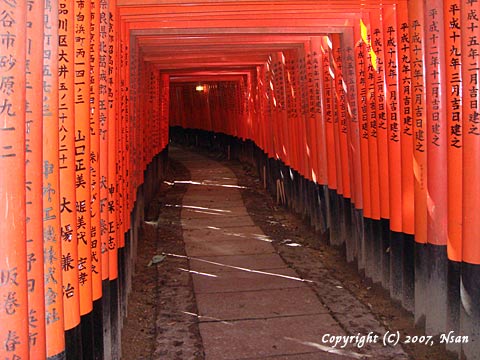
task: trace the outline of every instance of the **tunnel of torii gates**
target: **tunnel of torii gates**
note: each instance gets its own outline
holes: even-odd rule
[[[5,359],[75,359],[120,358],[119,336],[131,282],[139,228],[145,206],[163,177],[170,132],[183,141],[209,142],[221,149],[240,154],[257,166],[268,191],[280,192],[285,203],[303,213],[331,244],[344,247],[348,261],[375,282],[381,283],[430,335],[450,332],[469,336],[468,344],[449,344],[447,348],[472,360],[480,357],[480,93],[480,2],[449,0],[408,1],[244,0],[28,0],[0,0],[0,358]]]

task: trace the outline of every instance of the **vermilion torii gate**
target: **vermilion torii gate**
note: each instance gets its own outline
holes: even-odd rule
[[[130,284],[139,220],[164,166],[170,125],[232,136],[236,141],[254,143],[265,170],[263,178],[276,176],[267,172],[272,161],[291,171],[306,193],[296,190],[287,196],[316,196],[328,209],[319,215],[319,203],[311,200],[311,213],[322,218],[316,227],[329,235],[331,244],[346,246],[347,260],[354,262],[366,276],[381,284],[433,335],[453,330],[472,339],[461,347],[453,344],[448,348],[473,360],[479,353],[480,225],[478,214],[480,203],[479,55],[479,3],[472,1],[446,0],[334,1],[318,0],[282,1],[110,0],[88,1],[50,0],[0,0],[0,354],[4,359],[81,358],[119,358],[119,331]]]

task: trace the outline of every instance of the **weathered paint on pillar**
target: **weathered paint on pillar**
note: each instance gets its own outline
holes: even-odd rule
[[[91,168],[90,163],[91,159],[90,132],[90,27],[91,16],[90,11],[90,2],[76,2],[74,9],[75,18],[74,55],[74,70],[75,74],[74,83],[75,136],[75,179],[77,218],[78,260],[80,299],[80,312],[82,316],[91,312],[93,308],[92,297],[92,272],[91,249],[92,245],[91,234]]]
[[[46,358],[45,327],[44,276],[43,237],[43,220],[42,177],[37,175],[42,174],[42,141],[43,137],[42,120],[43,97],[42,93],[43,85],[43,63],[39,61],[43,56],[44,3],[39,0],[35,0],[27,3],[27,47],[26,76],[26,163],[26,201],[27,261],[29,328],[29,342],[30,358]]]
[[[59,0],[58,60],[59,92],[59,137],[60,205],[62,249],[61,255],[62,264],[64,312],[65,330],[74,329],[80,322],[80,291],[79,287],[77,221],[76,194],[75,147],[74,80],[74,8],[72,3],[66,0]]]
[[[107,92],[108,96],[107,107],[107,125],[108,129],[107,133],[108,141],[108,194],[106,207],[108,214],[108,241],[107,245],[109,254],[109,280],[115,280],[118,276],[118,265],[117,261],[118,245],[118,237],[121,235],[118,233],[116,212],[117,200],[117,186],[116,181],[117,173],[116,169],[117,145],[117,133],[116,129],[117,117],[117,97],[116,87],[117,75],[116,71],[117,61],[116,43],[118,37],[115,7],[115,0],[109,0],[108,33],[108,61],[107,65],[108,77]]]
[[[46,349],[47,358],[59,356],[65,352],[64,320],[63,315],[62,263],[61,253],[62,249],[62,242],[60,218],[59,148],[58,85],[58,44],[58,1],[53,1],[49,4],[45,3],[44,12],[44,42],[43,65],[43,148],[42,174],[43,184],[43,218],[44,268],[45,276],[43,281],[45,289]]]
[[[99,93],[98,107],[100,144],[99,155],[100,168],[99,177],[100,223],[101,253],[102,276],[102,280],[108,279],[109,275],[109,266],[108,243],[109,234],[108,221],[108,126],[108,75],[109,17],[108,0],[100,0],[99,27],[99,45],[98,49],[99,65],[99,75],[98,79]]]
[[[91,242],[92,280],[92,300],[95,301],[101,298],[102,294],[102,268],[101,223],[100,188],[101,184],[100,163],[100,113],[99,109],[100,103],[100,19],[100,2],[91,0],[91,7],[90,36],[90,139],[90,150],[89,159],[91,170],[90,176],[91,190],[91,226],[90,230]]]
[[[0,201],[0,247],[5,255],[0,257],[0,318],[2,325],[0,329],[0,355],[2,359],[22,358],[27,359],[29,355],[29,329],[27,268],[26,223],[25,202],[26,198],[25,151],[25,106],[26,36],[26,3],[2,1],[0,5],[0,32],[2,39],[0,43],[0,57],[1,61],[0,72]]]

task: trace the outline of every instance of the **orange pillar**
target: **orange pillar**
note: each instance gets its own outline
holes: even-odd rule
[[[461,174],[463,165],[462,152],[463,143],[462,138],[462,88],[461,43],[460,0],[450,0],[445,2],[444,12],[445,20],[445,48],[452,50],[447,52],[446,57],[446,69],[447,73],[446,78],[447,84],[446,88],[447,104],[451,104],[447,108],[447,130],[447,136],[448,178],[447,182],[448,186],[448,241],[447,246],[448,258],[456,262],[461,262],[462,258],[462,199],[457,193],[462,193],[463,181]]]
[[[400,103],[399,85],[398,41],[397,24],[395,10],[394,6],[385,6],[383,9],[383,41],[385,45],[384,52],[384,59],[386,86],[386,91],[385,98],[387,105],[387,124],[388,146],[388,158],[389,174],[398,174],[389,177],[389,210],[390,226],[391,230],[398,232],[402,232],[402,177],[397,175],[401,173],[401,144]]]
[[[448,264],[446,247],[447,241],[447,128],[446,113],[449,106],[446,102],[446,73],[445,62],[439,59],[445,59],[447,51],[445,47],[445,38],[443,8],[443,1],[433,0],[426,2],[425,10],[425,24],[426,32],[425,37],[426,101],[427,114],[426,118],[427,150],[427,207],[428,277],[428,305],[426,309],[426,331],[430,334],[439,334],[446,331],[447,303],[447,268]]]
[[[90,147],[90,152],[89,159],[91,170],[90,174],[91,192],[91,218],[90,225],[91,247],[92,298],[93,302],[99,300],[102,296],[102,267],[101,222],[100,189],[101,182],[100,159],[100,78],[100,58],[99,54],[100,44],[100,2],[92,0],[91,5],[90,44]]]
[[[385,55],[383,31],[382,12],[378,9],[371,15],[371,45],[375,55],[374,71],[375,75],[376,116],[377,152],[379,184],[380,200],[380,219],[390,219],[389,185],[389,168],[388,155],[389,157],[388,144],[387,109],[385,91],[386,82],[385,71]]]
[[[356,78],[359,127],[360,146],[359,150],[361,159],[362,199],[363,207],[363,215],[367,218],[371,218],[372,214],[371,207],[370,184],[369,158],[368,155],[368,144],[369,134],[368,127],[367,72],[367,27],[360,19],[360,27],[355,27],[355,40]],[[359,251],[365,251],[365,249],[359,249]]]
[[[366,58],[366,84],[367,120],[368,142],[369,172],[371,209],[371,218],[375,220],[379,220],[381,216],[380,193],[379,173],[378,150],[378,116],[376,78],[377,60],[375,52],[372,46],[372,34],[373,30],[367,20],[367,37],[365,42]]]
[[[426,77],[424,73],[425,65],[424,57],[425,53],[425,9],[423,1],[408,2],[409,20],[411,76],[412,80],[412,110],[414,141],[414,163],[413,167],[414,179],[415,209],[415,240],[416,244],[415,273],[415,318],[417,322],[424,317],[426,309],[425,289],[427,285],[426,260],[426,249],[424,245],[427,241],[427,128]]]
[[[394,271],[391,275],[401,274],[401,286],[391,289],[392,296],[398,298],[408,310],[414,311],[414,251],[415,243],[413,238],[415,217],[414,210],[414,184],[413,157],[414,141],[412,70],[411,56],[410,51],[411,47],[407,1],[400,1],[396,7],[396,15],[398,44],[397,48],[399,66],[398,71],[400,120],[401,132],[400,136],[401,150],[401,175],[402,197],[402,234],[392,240],[392,244],[400,257],[402,271]],[[394,254],[394,261],[398,257]]]
[[[74,22],[74,8],[71,2],[64,0],[59,0],[59,61],[58,65],[59,85],[59,142],[60,196],[60,207],[62,238],[62,264],[64,311],[65,330],[72,330],[67,341],[67,350],[76,347],[71,345],[72,341],[78,345],[79,338],[76,333],[80,320],[80,295],[78,271],[78,251],[76,197],[75,145],[74,83],[74,33],[72,29]]]
[[[480,247],[478,241],[480,237],[480,228],[477,214],[480,198],[480,192],[478,188],[480,176],[479,158],[480,140],[480,132],[479,117],[480,107],[479,85],[480,71],[478,66],[480,62],[476,54],[479,49],[478,45],[470,39],[479,35],[477,28],[480,24],[471,14],[480,14],[479,4],[465,5],[465,11],[462,7],[462,26],[463,98],[463,138],[464,142],[463,155],[463,255],[463,262],[480,265]]]
[[[480,288],[479,284],[480,274],[480,222],[478,214],[478,209],[480,202],[480,94],[479,90],[480,84],[480,61],[479,57],[480,47],[478,40],[480,36],[480,23],[479,19],[480,11],[480,4],[476,2],[462,2],[461,7],[462,75],[463,120],[462,124],[463,134],[463,170],[462,245],[462,255],[463,259],[461,279],[461,301],[462,305],[461,324],[461,333],[472,334],[469,346],[463,347],[463,352],[466,358],[475,358],[480,351],[480,307],[477,300],[480,296]]]
[[[344,45],[340,34],[332,34],[332,55],[335,74],[335,80],[334,84],[336,100],[336,108],[338,128],[338,147],[340,158],[339,166],[341,167],[342,194],[344,198],[350,199],[351,197],[350,171],[348,153],[348,132],[349,128],[348,123],[348,113],[347,86],[343,74],[344,70],[343,47]]]
[[[99,91],[98,96],[99,138],[100,136],[99,161],[99,191],[100,213],[100,237],[101,243],[100,247],[101,251],[102,281],[108,280],[109,276],[108,231],[108,141],[108,137],[107,133],[108,125],[108,65],[109,27],[109,17],[108,4],[105,2],[101,2],[100,6],[99,21],[99,35],[98,58],[99,65],[98,82]]]
[[[106,204],[108,213],[108,236],[109,264],[109,279],[113,280],[117,279],[118,275],[117,254],[118,250],[118,238],[120,235],[117,231],[116,205],[117,197],[117,185],[116,181],[117,177],[116,169],[117,145],[116,141],[117,139],[116,131],[117,113],[116,108],[117,100],[116,83],[117,79],[116,72],[116,43],[117,39],[116,24],[115,2],[110,0],[109,2],[108,37],[109,35],[108,48],[108,106],[107,117],[108,157],[108,199]]]
[[[340,113],[338,109],[339,101],[336,84],[338,80],[338,73],[337,66],[335,62],[335,49],[336,45],[333,40],[336,36],[336,34],[329,34],[327,37],[327,45],[329,60],[330,73],[332,80],[331,84],[332,88],[332,101],[333,133],[334,155],[333,160],[335,161],[336,177],[336,195],[344,195],[342,159],[342,155],[340,139]],[[343,241],[343,237],[339,235],[338,241]]]
[[[75,2],[74,12],[75,16],[74,57],[74,79],[75,141],[75,179],[76,195],[78,252],[79,260],[78,264],[80,292],[80,316],[88,315],[93,310],[92,296],[91,227],[91,201],[90,156],[91,152],[90,145],[90,34],[90,2],[85,2]],[[84,341],[91,334],[83,334]]]
[[[391,297],[397,300],[401,300],[403,287],[403,251],[405,243],[402,232],[402,170],[402,147],[401,103],[403,99],[400,94],[400,89],[402,85],[399,80],[402,69],[399,64],[400,40],[396,14],[398,9],[394,6],[384,6],[382,10],[382,16],[384,51],[385,78],[386,82],[385,95],[387,115],[388,156],[389,186],[389,213],[390,222],[389,247],[390,265],[389,288]]]
[[[409,2],[410,25],[410,44],[412,87],[412,101],[414,141],[414,165],[415,187],[415,240],[419,243],[427,243],[427,163],[426,128],[427,130],[426,117],[427,112],[426,103],[426,81],[424,71],[425,33],[424,7],[422,1]]]
[[[118,28],[116,2],[115,0],[108,0],[108,35],[107,90],[107,125],[108,156],[107,154],[108,168],[107,178],[108,190],[106,208],[108,215],[108,221],[107,225],[108,233],[108,240],[107,244],[109,259],[108,264],[109,266],[108,271],[110,283],[110,321],[112,341],[112,358],[117,357],[119,352],[120,322],[121,315],[119,305],[120,298],[119,295],[120,291],[118,277],[118,250],[120,239],[123,235],[119,230],[119,225],[117,216],[118,212],[117,157],[117,136],[118,110],[117,106],[118,98],[117,83],[118,79],[117,72],[118,60],[117,62]]]
[[[44,6],[43,2],[37,0],[31,2],[27,7],[27,44],[26,87],[26,187],[26,201],[27,261],[29,328],[29,346],[31,358],[46,358],[45,323],[44,281],[43,234],[43,218],[42,179],[39,175],[42,171],[42,115],[43,63],[37,60],[43,58],[43,36],[44,20],[43,16]]]
[[[363,204],[361,169],[360,137],[359,114],[357,103],[356,70],[355,31],[352,27],[344,32],[343,37],[345,45],[343,48],[344,69],[343,76],[346,88],[346,94],[347,136],[347,149],[348,163],[350,174],[351,199],[352,203],[350,214],[346,213],[346,218],[350,223],[350,234],[347,234],[347,240],[350,244],[351,250],[347,255],[347,261],[352,261],[357,260],[357,265],[360,270],[364,268],[364,259],[362,250],[364,237],[363,235],[364,227],[364,220],[361,211]],[[355,27],[359,27],[358,22]]]
[[[0,328],[0,358],[5,359],[19,358],[29,359],[29,323],[27,287],[26,215],[25,202],[26,198],[25,153],[25,63],[26,51],[25,47],[26,41],[25,33],[26,27],[26,2],[9,2],[3,1],[0,5],[0,11],[2,18],[0,25],[2,40],[0,44],[0,56],[3,60],[0,69],[0,185],[0,246],[3,254],[0,258],[0,318],[2,322]]]
[[[65,350],[64,320],[63,314],[62,245],[64,240],[61,232],[59,158],[59,96],[58,55],[58,1],[54,0],[49,4],[45,3],[44,14],[44,33],[43,76],[43,158],[42,166],[43,182],[43,230],[44,252],[44,279],[46,331],[46,358],[62,357]]]
[[[306,82],[307,112],[306,116],[307,128],[307,135],[309,138],[309,143],[311,155],[311,173],[312,180],[316,183],[326,185],[326,172],[323,171],[325,163],[325,155],[323,134],[320,130],[321,128],[321,108],[320,103],[321,99],[320,82],[320,61],[319,57],[320,47],[317,40],[312,40],[306,44]]]
[[[413,108],[412,77],[411,73],[412,67],[410,52],[410,39],[408,19],[408,9],[405,1],[399,4],[396,12],[397,18],[398,46],[397,46],[399,62],[399,85],[400,103],[401,148],[402,208],[402,228],[403,232],[410,235],[414,235],[414,185],[413,162]]]
[[[323,82],[324,116],[325,120],[326,148],[327,169],[328,185],[329,189],[336,190],[337,188],[337,176],[335,151],[334,128],[334,113],[333,90],[332,82],[334,74],[330,61],[330,53],[331,49],[329,43],[329,38],[325,35],[322,40],[322,66]]]
[[[462,93],[461,25],[460,0],[449,0],[444,2],[444,9],[445,49],[447,49],[445,59],[446,105],[446,123],[447,178],[447,242],[448,270],[448,281],[449,295],[448,299],[447,328],[460,332],[460,281],[462,254],[462,197],[457,194],[463,192],[463,164]],[[458,352],[458,345],[449,346],[456,347]]]
[[[344,49],[344,79],[347,91],[347,105],[346,109],[347,115],[348,137],[347,135],[348,147],[348,153],[350,172],[350,178],[352,201],[357,209],[363,209],[362,185],[361,168],[360,138],[359,117],[359,111],[357,101],[357,95],[358,89],[356,83],[356,65],[354,45],[356,46],[353,29],[348,32],[348,37],[345,33],[344,36],[346,41]]]
[[[131,93],[130,56],[129,31],[127,25],[125,25],[124,34],[124,64],[123,68],[124,74],[124,99],[123,99],[125,106],[124,134],[125,158],[124,177],[125,175],[125,201],[127,210],[125,213],[125,223],[130,225],[130,214],[133,209],[133,200],[135,197],[134,191],[131,185],[132,181],[131,176],[132,172],[131,171],[131,136],[130,131],[131,127],[130,123],[131,119],[130,97]]]

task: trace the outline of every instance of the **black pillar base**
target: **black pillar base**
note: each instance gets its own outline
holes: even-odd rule
[[[383,288],[388,290],[390,287],[390,231],[390,221],[387,219],[381,219],[380,222],[381,247],[382,271],[382,279],[381,279]]]
[[[414,292],[414,311],[415,325],[421,327],[425,327],[426,323],[426,304],[428,300],[426,290],[428,286],[427,260],[428,258],[427,245],[425,244],[415,242],[415,261]]]
[[[447,250],[446,246],[426,244],[427,254],[427,260],[426,264],[428,287],[424,289],[425,295],[426,333],[432,335],[442,334],[446,332],[447,314],[447,275],[448,265]]]
[[[460,335],[468,335],[468,343],[462,345],[462,356],[469,360],[480,358],[480,272],[480,265],[465,263],[463,263],[461,273],[461,308]]]
[[[94,335],[93,316],[92,312],[81,316],[81,320],[82,342],[82,351],[84,359],[95,359],[94,350]]]
[[[110,281],[110,300],[111,306],[110,310],[111,314],[110,319],[111,328],[112,348],[111,360],[119,360],[121,355],[120,348],[120,333],[121,329],[120,322],[119,299],[119,280],[115,279]]]
[[[82,343],[82,338],[81,323],[79,325],[69,330],[65,331],[65,341],[66,347],[65,352],[67,360],[83,360]]]
[[[415,260],[416,256],[415,254],[416,244],[414,240],[414,235],[404,234],[403,252],[404,254],[403,261],[403,290],[402,303],[404,308],[414,314],[415,308]]]
[[[65,351],[63,352],[62,352],[58,354],[53,356],[47,357],[47,360],[64,360],[66,359],[66,355]]]
[[[94,360],[104,360],[103,342],[104,344],[103,335],[103,310],[102,301],[103,300],[99,299],[93,302],[93,324],[94,346]]]
[[[102,325],[103,335],[103,339],[104,359],[112,359],[112,341],[110,319],[111,312],[110,295],[110,286],[108,278],[102,282],[102,307],[103,311],[102,318],[103,327]]]
[[[460,285],[462,264],[463,263],[449,260],[448,263],[448,272],[447,285],[448,289],[447,298],[447,323],[446,327],[449,331],[452,330],[459,335],[460,331],[460,314],[461,310]],[[446,345],[447,350],[460,354],[461,352],[461,345],[453,343]]]
[[[404,263],[404,239],[403,234],[399,232],[395,232],[391,231],[390,236],[390,295],[393,299],[401,302],[403,297],[403,279],[404,271],[403,267]]]

